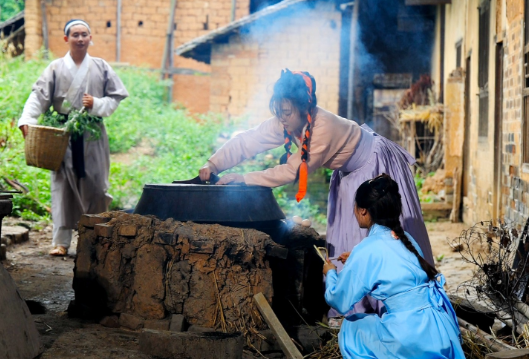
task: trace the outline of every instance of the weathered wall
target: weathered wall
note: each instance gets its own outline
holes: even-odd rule
[[[268,106],[274,82],[279,78],[281,69],[285,68],[308,71],[316,78],[318,103],[322,107],[336,113],[338,109],[340,38],[341,16],[331,3],[318,3],[315,8],[296,9],[292,12],[286,11],[272,21],[267,18],[261,21],[257,21],[248,33],[232,35],[227,44],[215,44],[212,49],[211,66],[212,71],[211,94],[211,111],[224,113],[230,116],[248,116],[251,126],[271,116]]]
[[[123,2],[121,16],[121,62],[154,68],[161,67],[171,0],[129,0]],[[74,18],[82,18],[88,22],[92,30],[94,46],[89,49],[91,55],[112,62],[116,60],[116,36],[117,0],[84,0],[74,3],[63,0],[46,1],[48,26],[49,48],[57,56],[62,56],[69,50],[63,39],[63,29],[66,22]],[[231,21],[231,0],[198,1],[190,0],[177,1],[175,16],[175,47],[196,37],[204,35],[210,31],[226,25]],[[178,75],[174,77],[175,82],[174,99],[187,107],[194,112],[207,112],[209,108],[209,76]],[[35,56],[43,44],[40,0],[27,0],[25,14],[27,35],[25,52],[28,59]],[[182,67],[206,72],[210,71],[210,66],[193,60],[175,57],[175,67]],[[249,0],[236,1],[236,19],[249,15]],[[187,92],[181,89],[187,87]]]
[[[479,137],[479,91],[478,82],[479,60],[479,23],[478,19],[481,0],[456,1],[446,7],[445,55],[444,60],[445,79],[440,79],[438,70],[436,79],[448,85],[447,75],[455,68],[455,42],[462,41],[462,63],[467,77],[466,58],[470,57],[471,61],[469,97],[470,101],[470,116],[464,120],[469,122],[469,131],[465,145],[469,147],[470,166],[468,172],[464,174],[468,183],[468,195],[464,198],[463,219],[469,223],[499,217],[522,224],[529,214],[529,164],[523,163],[523,148],[525,139],[523,138],[524,112],[523,98],[524,80],[524,2],[517,0],[491,0],[488,89],[489,93],[488,132],[487,137]],[[502,103],[497,103],[495,94],[496,84],[496,47],[500,42],[503,47],[503,66]],[[498,105],[502,118],[499,148],[501,155],[498,168],[494,166],[495,144],[495,109]],[[500,175],[499,188],[494,188],[494,175]],[[499,199],[497,208],[494,200],[497,196]],[[438,49],[434,57],[440,56]],[[438,33],[436,49],[440,38]]]
[[[520,223],[524,222],[529,213],[527,207],[529,203],[528,193],[529,189],[529,175],[524,169],[522,148],[524,139],[522,138],[524,117],[523,112],[523,101],[522,92],[524,84],[524,66],[523,50],[524,38],[523,34],[524,28],[524,22],[523,18],[524,10],[523,1],[506,0],[506,21],[504,43],[503,101],[502,158],[502,189],[501,206],[506,220],[510,220]]]
[[[454,71],[452,75],[446,83],[445,90],[445,125],[444,129],[445,157],[445,168],[446,178],[452,179],[448,181],[452,183],[460,183],[461,179],[463,155],[464,131],[464,78],[461,71]],[[450,198],[453,198],[453,192],[447,195],[451,194]]]
[[[496,60],[495,56],[496,40],[496,28],[503,26],[501,22],[503,11],[501,4],[497,7],[497,2],[502,0],[491,0],[490,5],[490,27],[488,83],[489,96],[488,105],[488,135],[479,137],[479,89],[478,85],[479,53],[479,7],[482,0],[462,0],[445,6],[445,36],[443,66],[444,78],[440,78],[441,70],[434,68],[432,72],[436,83],[443,82],[446,92],[450,79],[450,75],[456,68],[456,44],[461,43],[461,65],[464,71],[464,76],[470,76],[469,103],[469,118],[464,117],[464,101],[462,104],[463,126],[457,127],[463,132],[454,137],[460,140],[469,139],[463,146],[468,146],[469,165],[463,179],[468,185],[466,195],[463,199],[463,220],[469,223],[492,218],[494,211],[493,205],[494,179],[494,144],[495,76]],[[436,35],[436,43],[434,54],[437,59],[434,66],[441,66],[440,59],[440,29]],[[467,126],[469,133],[465,136],[465,130],[464,121],[469,121]],[[466,60],[470,57],[470,74],[466,66]],[[444,122],[452,120],[449,113]],[[456,164],[449,161],[445,164],[451,166]],[[440,16],[436,19],[439,27]],[[445,105],[449,99],[445,96]],[[449,128],[453,124],[446,123]]]

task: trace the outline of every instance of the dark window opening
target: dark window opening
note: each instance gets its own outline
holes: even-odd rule
[[[177,29],[177,23],[174,23],[174,31],[178,30]]]
[[[462,54],[462,41],[460,41],[456,43],[456,68],[461,68]]]
[[[524,16],[525,26],[524,30],[525,34],[525,42],[524,42],[526,45],[529,44],[529,13],[528,9],[529,5],[529,0],[525,0],[525,11]]]
[[[206,21],[207,22],[203,23],[203,30],[208,30],[209,28],[209,15],[206,15]]]
[[[111,21],[107,21],[106,26],[108,28],[112,27],[111,26]]]
[[[483,0],[479,9],[479,46],[478,69],[479,102],[478,137],[488,137],[488,103],[489,99],[488,92],[488,88],[490,37],[490,0]]]
[[[140,20],[138,23],[138,26],[141,26],[139,27],[143,26],[143,21]]]
[[[488,137],[488,118],[489,100],[488,91],[482,91],[479,96],[479,124],[478,133],[479,137]]]

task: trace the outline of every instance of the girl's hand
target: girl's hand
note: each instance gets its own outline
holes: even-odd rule
[[[28,125],[23,125],[19,127],[22,133],[24,138],[26,138],[26,137],[28,133]]]
[[[245,181],[243,175],[238,174],[234,173],[230,173],[232,174],[228,174],[220,178],[220,180],[215,184],[218,185],[224,185],[232,183],[245,183]]]
[[[343,264],[345,264],[346,261],[350,255],[351,252],[345,252],[341,254],[337,259],[337,261],[339,261]]]
[[[209,161],[199,170],[199,176],[202,181],[209,181],[210,179],[211,174],[218,174],[218,171],[214,164]]]
[[[92,109],[93,107],[94,100],[93,96],[90,95],[85,93],[82,99],[82,103],[84,107],[88,109]]]
[[[328,271],[333,269],[335,270],[338,268],[328,259],[327,258],[326,262],[323,267],[323,274],[326,275]]]

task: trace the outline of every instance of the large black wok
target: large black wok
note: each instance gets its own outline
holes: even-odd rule
[[[192,221],[202,223],[224,223],[228,225],[250,225],[250,222],[267,222],[280,220],[285,218],[274,197],[271,188],[258,186],[230,185],[169,184],[145,184],[141,197],[133,213],[144,215],[153,215],[162,220],[170,218],[180,221]]]

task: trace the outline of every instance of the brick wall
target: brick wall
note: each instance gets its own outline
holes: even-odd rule
[[[503,97],[502,160],[502,186],[501,205],[504,219],[522,224],[527,218],[529,214],[528,209],[529,175],[523,172],[522,155],[523,101],[522,93],[524,76],[523,69],[523,24],[523,1],[507,1],[507,23],[504,40]]]
[[[268,106],[274,82],[279,78],[281,69],[302,70],[308,71],[316,78],[318,102],[320,106],[336,113],[338,109],[340,35],[341,16],[331,3],[317,3],[316,8],[297,8],[293,10],[284,10],[281,15],[273,19],[267,18],[257,21],[248,32],[232,35],[226,44],[214,44],[212,48],[211,67],[212,74],[210,106],[212,111],[224,113],[230,116],[248,116],[251,126],[271,116]]]
[[[161,67],[168,21],[170,14],[170,0],[127,0],[122,2],[121,23],[121,62],[154,68]],[[73,18],[82,18],[88,22],[92,30],[94,46],[88,50],[91,55],[112,62],[116,60],[116,30],[117,0],[81,0],[74,2],[63,0],[46,0],[50,51],[57,56],[62,56],[69,50],[63,39],[63,29],[66,22]],[[175,47],[227,24],[231,21],[231,0],[198,1],[194,0],[178,0],[175,15],[176,30],[175,35]],[[179,75],[174,77],[175,83],[175,99],[189,107],[193,111],[206,112],[209,108],[209,96],[205,95],[209,90],[209,77],[186,75]],[[27,58],[34,56],[42,46],[41,13],[40,0],[26,0],[26,40],[25,49]],[[193,60],[175,57],[175,66],[188,68],[206,72],[210,71],[210,66]],[[236,4],[236,19],[249,15],[249,0],[238,0]],[[190,86],[188,91],[181,90],[186,86]]]

